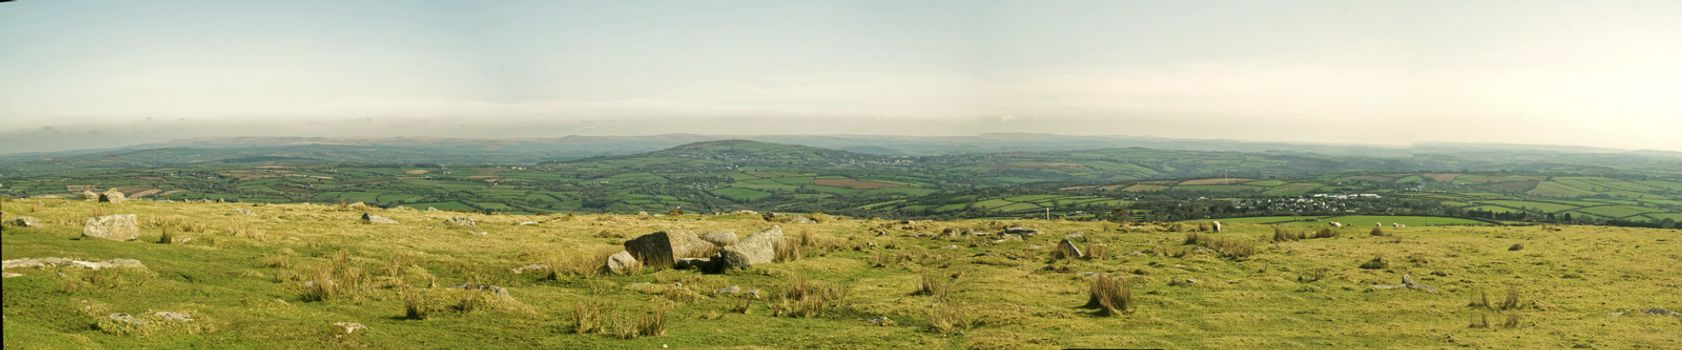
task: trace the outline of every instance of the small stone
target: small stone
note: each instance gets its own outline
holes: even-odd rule
[[[5,224],[17,227],[38,227],[42,225],[41,221],[37,218],[25,216],[19,216],[5,222]]]
[[[181,312],[161,311],[154,313],[154,316],[160,319],[168,321],[185,322],[190,322],[194,320],[189,313]]]
[[[735,285],[729,286],[731,287],[722,288],[716,291],[716,294],[725,295],[736,295],[741,294],[744,290],[740,287]]]
[[[352,334],[358,331],[366,330],[366,327],[362,324],[354,322],[336,322],[332,325],[339,327],[342,331],[344,335]]]
[[[397,221],[386,217],[368,214],[369,213],[364,213],[361,218],[362,221],[367,224],[384,224],[388,225],[393,224],[398,224]]]
[[[505,288],[495,285],[481,284],[458,284],[450,288],[466,290],[487,291],[499,296],[508,296],[509,294]]]
[[[476,227],[477,225],[475,220],[470,218],[462,217],[452,217],[445,220],[445,223],[452,226],[463,227]]]

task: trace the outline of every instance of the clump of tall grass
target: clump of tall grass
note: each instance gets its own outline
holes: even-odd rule
[[[1509,287],[1506,292],[1502,302],[1498,307],[1502,310],[1510,310],[1520,308],[1520,302],[1518,287]]]
[[[778,296],[770,304],[773,315],[781,317],[793,317],[808,318],[818,316],[826,311],[839,306],[844,300],[848,290],[843,286],[817,283],[796,276],[789,283],[784,293]]]
[[[1492,305],[1489,300],[1486,291],[1480,288],[1481,289],[1474,289],[1470,296],[1470,300],[1468,304],[1469,307],[1482,308],[1492,308]]]
[[[1254,254],[1256,250],[1255,246],[1251,243],[1238,240],[1219,238],[1208,235],[1199,235],[1196,233],[1188,233],[1183,244],[1192,245],[1199,245],[1213,250],[1223,257],[1233,259],[1241,259],[1246,258]]]
[[[343,297],[360,295],[370,284],[371,277],[361,266],[353,261],[348,252],[341,250],[334,254],[325,265],[317,267],[304,284],[299,294],[304,301],[324,301]]]
[[[600,247],[593,249],[579,249],[567,254],[551,259],[546,264],[549,268],[547,279],[553,281],[558,281],[567,276],[578,276],[585,277],[598,275],[606,270],[606,260],[618,251],[615,247]]]
[[[1295,241],[1304,239],[1306,235],[1300,232],[1293,232],[1288,230],[1281,226],[1274,226],[1273,229],[1274,232],[1272,238],[1272,242],[1284,242]]]
[[[929,328],[932,332],[940,334],[956,334],[960,333],[964,330],[974,326],[975,321],[964,308],[957,304],[944,302],[934,304],[930,310],[928,316]]]
[[[954,282],[932,271],[926,271],[919,275],[919,288],[913,295],[934,296],[936,300],[946,300],[952,291]]]
[[[1092,243],[1087,246],[1086,255],[1086,259],[1093,260],[1104,260],[1110,257],[1109,247],[1105,244],[1099,243]]]
[[[430,298],[427,297],[424,290],[402,290],[400,295],[405,307],[405,318],[413,320],[425,320],[431,317],[435,307]]]
[[[787,262],[799,260],[802,256],[802,245],[798,242],[789,242],[787,239],[774,242],[774,253],[776,262]],[[805,237],[803,234],[801,237]]]
[[[1114,316],[1126,313],[1131,313],[1134,309],[1131,290],[1127,283],[1119,278],[1112,277],[1108,274],[1099,274],[1093,280],[1089,290],[1089,300],[1082,308],[1096,309],[1100,315],[1109,316]]]
[[[637,317],[633,319],[629,318],[620,318],[615,320],[614,335],[623,339],[631,339],[639,337],[652,336],[661,336],[665,334],[667,327],[667,311],[663,308],[656,307],[652,312]]]
[[[1387,235],[1382,226],[1375,226],[1369,233],[1372,236],[1381,237]]]
[[[578,304],[574,306],[573,321],[573,332],[577,334],[593,334],[602,333],[606,331],[604,324],[604,315],[608,309],[611,309],[611,305],[599,303],[591,301]]]
[[[1480,312],[1472,319],[1468,327],[1471,328],[1489,328],[1488,315]]]

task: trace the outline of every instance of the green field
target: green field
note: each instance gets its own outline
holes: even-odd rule
[[[1485,226],[1490,224],[1483,222],[1457,218],[1409,216],[1347,216],[1325,217],[1299,216],[1272,216],[1264,217],[1223,218],[1215,220],[1225,223],[1282,224],[1324,226],[1331,221],[1341,222],[1352,227],[1371,227],[1374,223],[1381,222],[1388,227],[1394,223],[1399,223],[1409,226]]]
[[[952,348],[1049,349],[1072,348],[1671,348],[1679,319],[1640,311],[1682,305],[1682,268],[1671,262],[1682,250],[1673,230],[1579,226],[1427,226],[1456,223],[1443,218],[1350,216],[1332,218],[1353,223],[1336,238],[1272,242],[1273,227],[1227,218],[1226,232],[1199,234],[1223,245],[1190,246],[1167,226],[1143,223],[1124,233],[1109,222],[1018,220],[899,221],[833,218],[821,224],[781,223],[797,252],[785,249],[785,260],[717,274],[649,268],[621,275],[596,272],[603,255],[620,250],[625,239],[653,231],[754,233],[775,226],[756,215],[495,215],[374,209],[400,225],[360,225],[359,212],[334,206],[135,202],[118,205],[62,200],[4,201],[6,219],[23,214],[41,219],[43,227],[6,227],[0,238],[3,258],[136,259],[144,268],[10,267],[4,286],[5,348],[812,348]],[[141,242],[77,239],[82,221],[94,213],[136,213],[141,221]],[[1096,272],[1119,278],[1128,288],[1126,310],[1110,316],[1084,308]],[[955,228],[993,233],[1010,224],[1040,229],[1041,236],[995,243],[997,235],[941,237],[926,234]],[[1104,254],[1088,259],[1051,259],[1056,240],[1072,232],[1085,233],[1078,245]],[[1363,221],[1408,222],[1384,237],[1368,236]],[[460,216],[478,220],[476,230],[444,229],[443,218]],[[451,288],[462,283],[496,285],[508,295]],[[537,263],[553,264],[555,279],[544,269],[520,274],[510,270]],[[162,310],[190,315],[191,321],[169,321],[154,315]],[[1405,275],[1430,290],[1394,288]],[[366,329],[346,335],[335,322],[358,322]],[[1387,262],[1385,269],[1360,268],[1376,256]],[[132,325],[112,320],[120,312],[145,322]],[[658,326],[636,327],[657,313],[664,316]],[[1467,306],[1485,293],[1492,307]],[[177,239],[169,244],[155,243],[165,231]],[[1500,307],[1510,288],[1514,302]],[[936,286],[924,294],[923,278]],[[1489,327],[1468,327],[1486,318]]]

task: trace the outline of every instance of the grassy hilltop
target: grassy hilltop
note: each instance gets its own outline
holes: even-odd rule
[[[5,200],[3,218],[36,217],[41,226],[4,228],[2,258],[136,259],[146,268],[11,268],[4,280],[4,346],[9,349],[242,347],[265,348],[1015,348],[1115,347],[1210,348],[1672,348],[1682,345],[1682,309],[1682,231],[1584,226],[1424,226],[1456,222],[1406,218],[1409,227],[1395,228],[1386,217],[1362,217],[1328,238],[1313,238],[1322,225],[1231,223],[1220,233],[1194,232],[1202,222],[1145,225],[1041,220],[882,221],[811,215],[816,222],[769,222],[758,215],[491,215],[298,204],[173,203],[145,201],[111,204],[56,199]],[[660,230],[759,232],[777,224],[787,233],[791,247],[779,251],[786,261],[721,274],[649,269],[623,275],[600,273],[597,266],[627,239]],[[79,238],[84,220],[97,215],[138,214],[141,240],[124,242]],[[1082,308],[1097,277],[1120,279],[1128,297],[1113,315]],[[1055,259],[1059,240],[1075,232],[1089,259]],[[1024,240],[1001,240],[1001,229],[1021,225],[1041,232]],[[357,219],[365,211],[401,222],[395,225],[365,225]],[[500,286],[508,294],[449,288],[464,283]],[[475,219],[478,227],[447,226],[450,216]],[[189,314],[193,321],[164,320],[159,311]],[[346,335],[337,322],[357,322],[366,328]],[[129,313],[138,323],[112,319],[114,313]],[[1373,221],[1384,222],[1383,236],[1373,236]],[[1418,288],[1399,286],[1408,275]]]

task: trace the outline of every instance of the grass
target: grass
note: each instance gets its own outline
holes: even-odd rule
[[[928,227],[903,231],[887,220],[843,218],[783,227],[798,258],[722,274],[650,269],[626,275],[513,273],[509,269],[618,246],[629,237],[660,230],[759,232],[772,224],[753,216],[640,217],[629,215],[578,215],[572,218],[376,210],[401,225],[357,225],[357,214],[328,206],[129,202],[118,208],[79,201],[24,200],[4,202],[5,215],[28,215],[48,223],[40,228],[7,228],[0,235],[4,258],[140,259],[146,270],[11,269],[25,276],[5,279],[5,348],[329,348],[398,346],[432,348],[632,348],[687,347],[872,348],[918,347],[949,348],[1560,348],[1669,348],[1676,319],[1619,311],[1679,307],[1682,269],[1671,262],[1682,250],[1673,230],[1576,226],[1387,226],[1388,237],[1368,237],[1367,228],[1347,229],[1335,237],[1263,245],[1275,232],[1271,225],[1224,221],[1226,232],[1197,235],[1254,246],[1244,259],[1223,258],[1216,248],[1182,244],[1186,234],[1146,230],[1120,233],[1114,223],[1009,219],[922,222]],[[142,242],[74,240],[96,207],[109,214],[136,213],[142,220]],[[1059,261],[1065,269],[1045,270],[1044,254],[1065,234],[1078,231],[1109,248],[1108,259]],[[94,328],[112,312],[146,318],[158,311],[190,311],[197,320],[185,327],[129,332]],[[991,231],[993,223],[1039,228],[1044,234],[1018,242],[991,243],[996,237],[917,237],[949,227]],[[1131,299],[1109,298],[1117,318],[1086,308],[1098,273],[1124,284]],[[305,280],[358,280],[360,288],[338,283],[329,297],[307,302],[298,293]],[[449,233],[428,226],[450,216],[471,216],[488,236]],[[1369,290],[1372,285],[1395,284],[1403,273],[1439,291]],[[361,322],[368,330],[340,340],[322,333],[335,322]],[[509,297],[447,288],[464,282],[507,287]],[[945,300],[917,295],[924,278],[947,283]],[[166,228],[195,239],[180,244],[152,244]],[[1481,289],[1488,289],[1487,307],[1466,307]],[[1375,256],[1383,256],[1389,268],[1360,269]],[[1502,310],[1508,286],[1518,286],[1512,308]],[[900,262],[871,267],[878,253]],[[898,323],[883,327],[867,321],[880,316]],[[227,215],[236,206],[249,208],[255,215]],[[1488,328],[1468,328],[1469,320],[1487,319]],[[730,286],[742,287],[740,295],[714,293]],[[229,232],[234,225],[262,235]],[[625,235],[596,237],[603,229]],[[1169,285],[1190,278],[1197,284]],[[1521,242],[1523,251],[1505,250]]]

